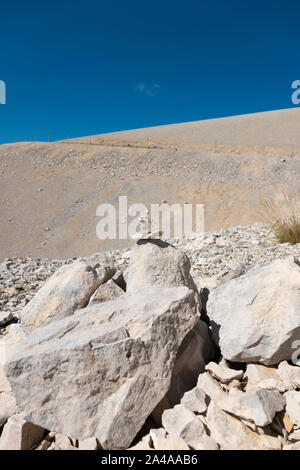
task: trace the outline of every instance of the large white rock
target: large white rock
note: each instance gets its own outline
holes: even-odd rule
[[[132,250],[130,262],[127,272],[127,283],[126,288],[127,292],[133,292],[146,286],[155,285],[163,287],[171,287],[183,285],[188,287],[195,292],[195,297],[200,309],[201,309],[199,292],[190,274],[191,265],[188,256],[184,253],[166,242],[159,240],[148,240],[139,240]]]
[[[21,414],[16,414],[9,418],[3,429],[0,439],[0,450],[28,450],[41,441],[45,430],[42,428],[26,421]]]
[[[197,321],[198,315],[193,292],[186,287],[162,288],[151,286],[131,294],[126,294],[110,302],[88,306],[71,316],[31,332],[24,340],[6,366],[6,372],[18,404],[27,414],[28,420],[43,427],[80,440],[94,436],[98,439],[102,447],[108,449],[128,447],[152,411],[169,389],[173,368],[180,345]]]
[[[285,398],[278,392],[271,391],[260,389],[253,389],[248,392],[242,392],[230,390],[227,396],[218,401],[217,403],[219,407],[228,412],[241,418],[254,422],[257,426],[262,427],[266,426],[272,422],[277,412],[282,411],[285,406]]]
[[[82,308],[86,306],[91,296],[101,284],[107,280],[108,273],[113,273],[110,264],[106,271],[104,265],[101,269],[97,267],[97,263],[93,262],[94,267],[83,261],[77,261],[69,265],[63,266],[52,275],[40,289],[29,303],[24,308],[21,313],[21,323],[26,326],[31,326],[40,327],[52,321],[72,315],[76,309]]]
[[[249,271],[245,275],[221,285],[210,294],[207,305],[207,313],[212,323],[213,335],[215,340],[219,346],[224,357],[229,360],[240,362],[256,362],[268,365],[277,364],[282,361],[291,359],[294,352],[293,344],[300,336],[300,268],[299,261],[291,257],[284,260],[278,260],[264,267],[257,267]]]

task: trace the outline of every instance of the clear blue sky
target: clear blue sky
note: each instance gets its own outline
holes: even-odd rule
[[[0,3],[0,79],[7,83],[7,105],[0,105],[0,142],[14,141],[18,138],[30,140],[47,140],[49,134],[51,140],[142,127],[293,107],[290,97],[292,81],[300,78],[300,0],[224,0],[206,1],[196,0],[106,1],[13,1]]]

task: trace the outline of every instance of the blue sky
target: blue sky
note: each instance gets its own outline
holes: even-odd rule
[[[291,100],[291,82],[300,78],[300,0],[218,0],[212,1],[190,0],[112,1],[108,2],[91,0],[79,1],[53,0],[49,2],[13,1],[1,3],[0,50],[0,80],[5,80],[7,87],[7,105],[0,105],[0,142],[12,142],[17,139],[26,140],[52,140],[143,127],[293,107]]]

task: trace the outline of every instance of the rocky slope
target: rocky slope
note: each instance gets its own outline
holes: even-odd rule
[[[8,257],[25,257],[62,258],[88,255],[95,252],[123,248],[129,245],[127,241],[111,240],[100,241],[96,236],[96,226],[99,220],[96,216],[96,209],[102,202],[109,202],[118,207],[118,195],[127,195],[129,204],[136,202],[148,205],[166,200],[169,204],[178,203],[204,203],[206,207],[205,230],[213,230],[241,224],[245,225],[260,220],[261,198],[278,198],[283,189],[297,189],[300,175],[299,108],[258,114],[145,129],[49,143],[33,142],[0,145],[1,204],[0,237],[0,262]]]
[[[299,245],[277,245],[267,226],[255,225],[207,233],[203,243],[198,239],[172,240],[172,245],[160,240],[140,240],[134,248],[65,261],[11,259],[2,264],[2,276],[7,284],[2,300],[5,310],[0,317],[0,449],[74,450],[79,449],[159,449],[208,450],[227,449],[298,450],[300,441],[299,292],[300,286]],[[18,286],[14,299],[7,303],[9,289]]]

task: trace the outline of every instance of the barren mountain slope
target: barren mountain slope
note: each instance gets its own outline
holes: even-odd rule
[[[250,223],[260,220],[260,201],[262,197],[278,197],[282,188],[299,188],[300,164],[300,109],[291,109],[257,114],[136,130],[50,143],[25,143],[0,145],[1,205],[0,236],[0,260],[11,256],[58,257],[65,258],[128,245],[127,241],[110,240],[99,241],[96,236],[96,225],[100,219],[96,215],[96,207],[103,202],[111,202],[117,206],[119,195],[128,195],[128,203],[138,202],[146,204],[159,203],[164,199],[170,204],[175,202],[206,203],[205,230]]]

